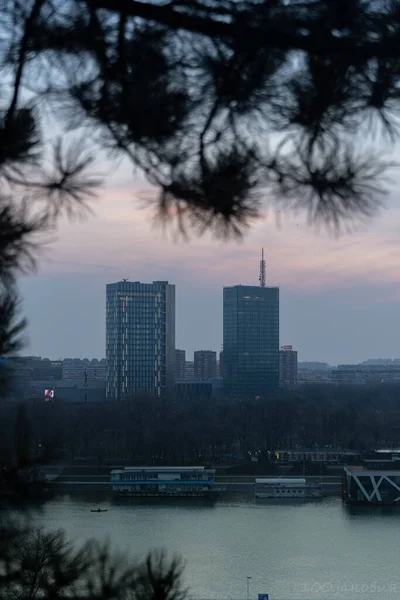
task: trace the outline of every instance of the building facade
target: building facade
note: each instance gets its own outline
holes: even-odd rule
[[[152,283],[131,282],[123,281],[107,285],[106,294],[106,393],[107,399],[121,400],[130,395],[134,396],[141,392],[146,392],[159,397],[165,394],[173,393],[175,380],[175,286],[165,281],[156,281]]]
[[[190,380],[194,380],[194,362],[192,361],[186,361],[185,364],[185,369],[184,380],[186,381]]]
[[[185,378],[185,370],[186,354],[185,350],[178,349],[177,348],[175,352],[176,362],[176,381],[183,381]]]
[[[393,455],[387,458],[377,457],[373,459],[364,459],[357,465],[345,465],[342,483],[342,496],[345,501],[350,504],[371,504],[376,506],[383,505],[400,505],[400,460],[398,455]]]
[[[208,350],[200,350],[194,352],[194,379],[204,381],[216,377],[217,373],[217,356],[216,352]]]
[[[88,359],[66,358],[62,362],[62,380],[81,380],[85,379],[85,373],[88,380],[94,380],[105,381],[106,377],[106,363],[105,359],[98,360],[93,358],[90,362]]]
[[[280,387],[292,387],[297,385],[298,381],[298,356],[297,351],[293,351],[292,346],[281,346],[279,353],[279,377]]]
[[[176,400],[183,403],[198,402],[204,401],[208,400],[212,398],[212,382],[194,381],[184,381],[182,382],[176,382],[175,388]]]
[[[279,289],[275,287],[239,286],[224,287],[223,294],[223,352],[224,392],[227,397],[237,400],[270,397],[277,394],[279,390]]]
[[[362,365],[341,365],[331,371],[331,382],[337,385],[370,385],[388,383],[400,385],[400,369],[397,365],[388,366]]]

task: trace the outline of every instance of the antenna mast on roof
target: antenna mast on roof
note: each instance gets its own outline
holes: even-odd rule
[[[264,257],[264,248],[262,248],[261,258],[260,265],[260,274],[259,278],[260,286],[262,287],[266,287],[266,269]]]

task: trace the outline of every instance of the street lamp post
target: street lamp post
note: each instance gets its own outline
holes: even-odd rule
[[[250,581],[252,578],[251,576],[247,576],[247,600],[250,600]]]

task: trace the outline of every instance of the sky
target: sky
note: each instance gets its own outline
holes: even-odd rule
[[[24,312],[28,319],[25,353],[55,359],[69,357],[105,357],[105,285],[126,277],[134,281],[166,280],[176,285],[176,347],[185,349],[189,360],[196,349],[220,350],[222,345],[222,286],[241,284],[258,285],[260,252],[264,246],[267,269],[267,285],[280,287],[280,343],[298,350],[300,361],[320,360],[331,364],[354,363],[370,358],[400,358],[400,207],[395,189],[390,195],[382,212],[350,233],[343,234],[338,238],[309,226],[305,214],[284,215],[278,225],[274,214],[267,212],[240,241],[222,242],[208,237],[177,241],[170,231],[165,232],[154,224],[152,203],[157,191],[122,167],[101,191],[97,200],[91,203],[94,214],[84,220],[71,222],[62,218],[55,233],[45,238],[39,257],[37,272],[20,280]]]

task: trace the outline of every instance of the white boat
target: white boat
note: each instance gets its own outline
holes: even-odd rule
[[[255,484],[255,494],[256,498],[274,498],[279,499],[292,498],[296,498],[300,499],[305,498],[318,498],[322,497],[322,484],[307,484],[306,479],[304,478],[257,478]]]
[[[137,467],[127,467],[123,469],[116,469],[111,471],[111,483],[113,492],[121,496],[150,497],[202,497],[211,496],[216,493],[215,486],[215,469],[206,468],[202,466],[198,467],[150,467],[141,466]]]

